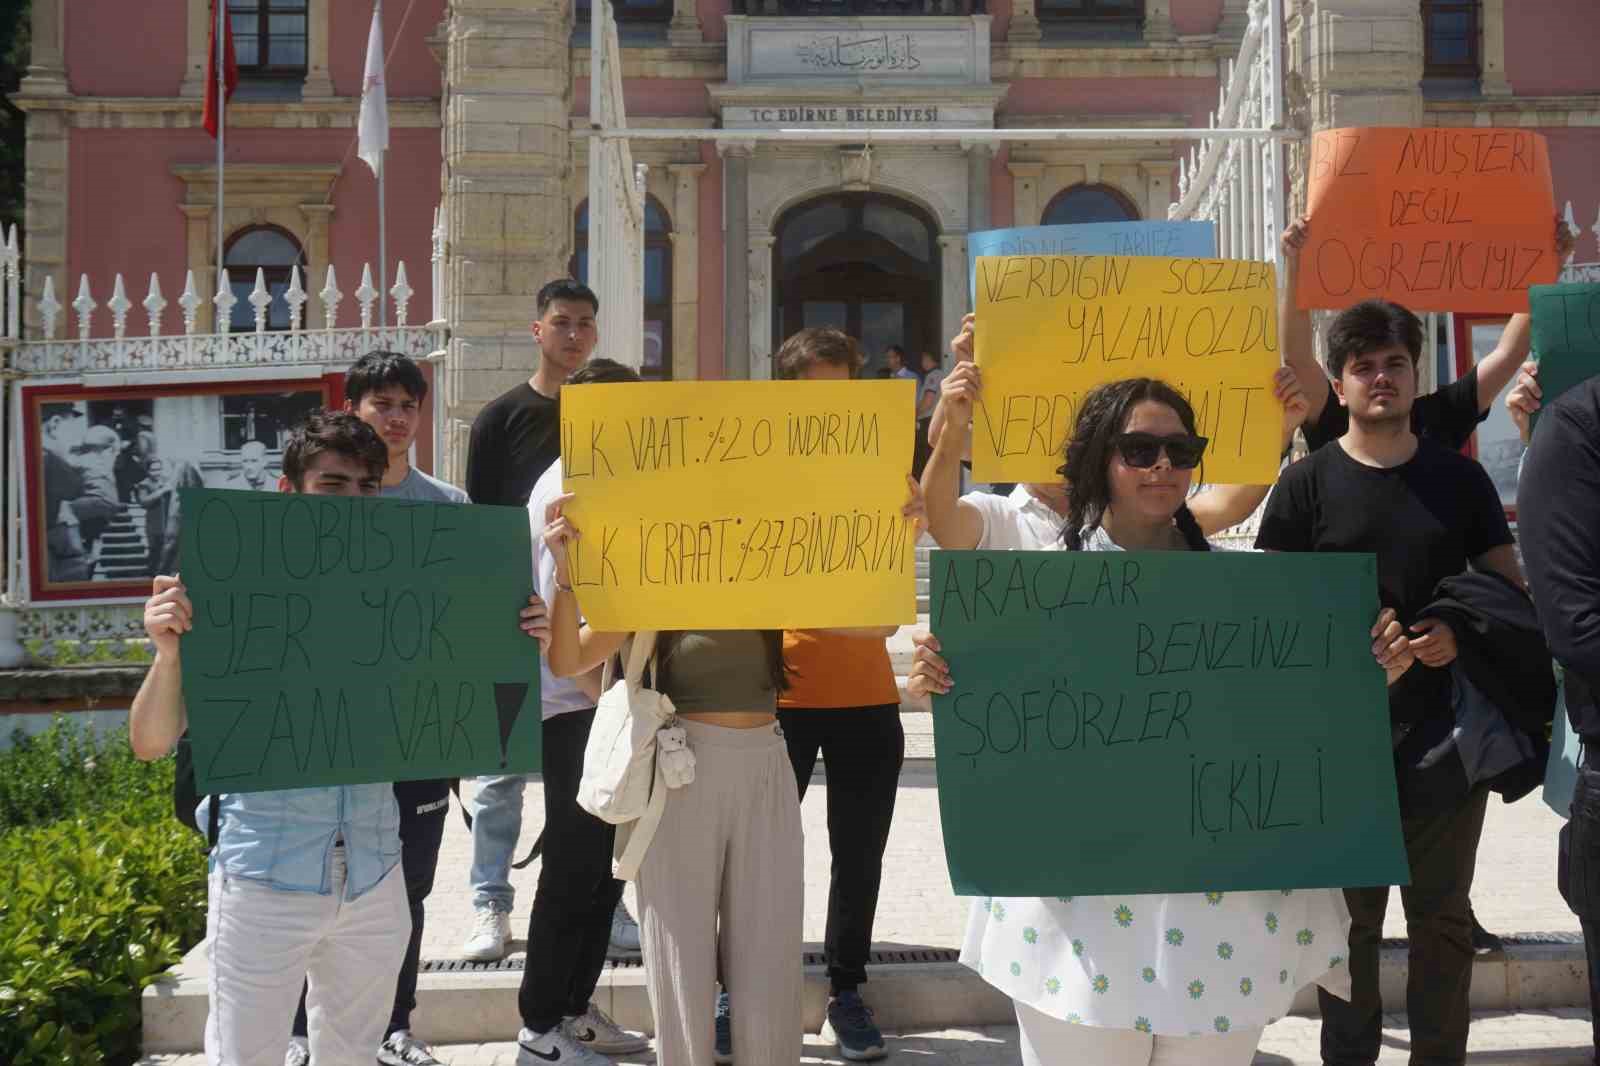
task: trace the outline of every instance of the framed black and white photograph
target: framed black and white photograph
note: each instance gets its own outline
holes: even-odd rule
[[[1480,463],[1493,481],[1509,519],[1515,522],[1518,473],[1524,448],[1520,435],[1500,397],[1491,405],[1488,415],[1476,430],[1469,451]],[[1455,320],[1456,375],[1458,379],[1493,351],[1499,343],[1507,321],[1507,316],[1456,315]]]
[[[179,518],[178,490],[197,487],[276,492],[286,435],[313,410],[331,402],[330,381],[306,379],[116,387],[57,385],[26,387],[21,393],[31,599],[37,602],[130,599],[148,597],[152,575],[176,571]]]

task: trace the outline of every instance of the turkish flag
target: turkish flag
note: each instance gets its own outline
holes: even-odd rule
[[[239,77],[230,20],[224,19],[224,33],[225,97],[220,106],[218,100],[217,51],[216,32],[218,17],[217,7],[227,0],[212,0],[210,20],[211,25],[208,48],[206,90],[203,119],[204,128],[214,138],[218,136],[219,125],[222,120],[222,112],[238,85]]]

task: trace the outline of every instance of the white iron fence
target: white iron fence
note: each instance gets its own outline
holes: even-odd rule
[[[23,293],[18,233],[13,226],[0,249],[0,435],[4,445],[0,525],[4,557],[0,572],[0,666],[15,665],[19,640],[33,657],[55,663],[143,656],[139,608],[126,602],[48,603],[37,601],[28,565],[30,519],[38,491],[25,459],[40,442],[25,440],[22,393],[29,385],[123,386],[242,381],[303,380],[345,370],[363,353],[380,348],[427,360],[444,346],[441,284],[444,238],[436,214],[433,238],[433,303],[424,325],[409,325],[413,292],[404,261],[395,264],[394,283],[385,294],[375,288],[371,264],[364,265],[351,302],[342,290],[334,267],[327,267],[320,290],[308,293],[300,271],[293,267],[287,288],[279,294],[289,310],[287,329],[269,329],[269,311],[275,298],[260,270],[246,299],[253,311],[253,328],[236,332],[196,332],[200,308],[209,302],[219,323],[230,322],[237,299],[225,272],[214,296],[201,298],[191,270],[174,301],[155,273],[150,274],[143,298],[135,305],[123,275],[116,274],[109,293],[96,294],[87,276],[80,276],[74,300],[63,305],[50,279],[37,296]],[[34,299],[42,337],[22,336],[23,299]],[[375,326],[379,301],[391,300],[393,327]],[[307,328],[307,309],[321,309],[322,326]],[[64,325],[76,336],[57,338]]]

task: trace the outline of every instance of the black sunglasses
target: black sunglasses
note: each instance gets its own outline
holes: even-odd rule
[[[1164,436],[1141,432],[1127,432],[1118,435],[1112,443],[1126,465],[1136,469],[1147,469],[1156,465],[1164,450],[1173,468],[1183,470],[1192,469],[1199,465],[1208,442],[1208,438],[1184,434]]]

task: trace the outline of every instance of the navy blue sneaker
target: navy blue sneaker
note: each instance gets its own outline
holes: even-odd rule
[[[728,1066],[733,1062],[731,1026],[731,1005],[728,993],[724,991],[719,993],[716,1003],[714,1060],[717,1066]]]
[[[836,1044],[842,1057],[851,1061],[871,1061],[886,1057],[887,1052],[883,1035],[873,1020],[873,1012],[865,1004],[856,990],[846,990],[829,999],[827,1007],[827,1022],[822,1035]]]

